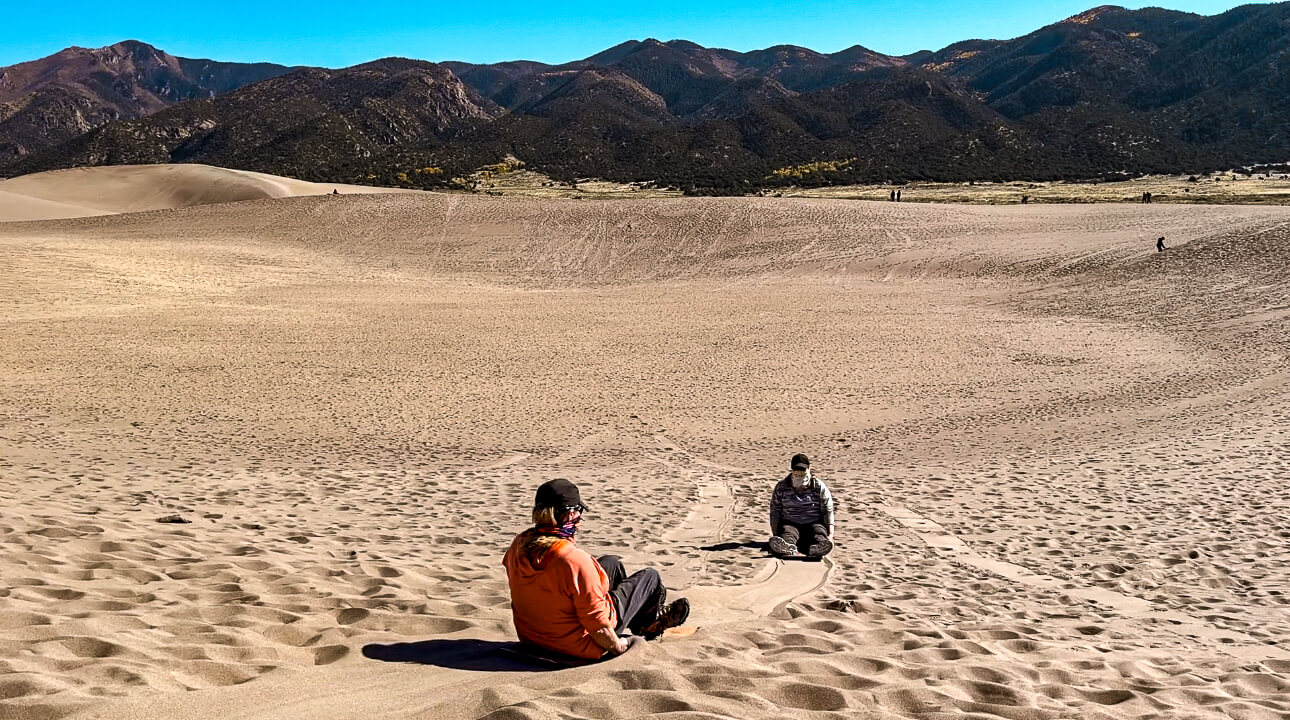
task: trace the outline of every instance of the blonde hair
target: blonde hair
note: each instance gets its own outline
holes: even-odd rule
[[[542,508],[534,508],[532,515],[532,520],[535,527],[557,527],[573,513],[570,511],[564,511],[557,517],[557,508],[551,507],[544,507]]]
[[[522,552],[530,564],[536,568],[540,566],[547,552],[558,544],[566,541],[562,538],[554,535],[542,534],[534,531],[543,528],[555,528],[572,513],[566,511],[557,516],[557,509],[553,507],[533,508],[532,517],[535,528],[524,532],[526,537],[522,545]]]
[[[535,527],[555,527],[559,525],[555,515],[555,508],[551,507],[545,507],[541,508],[534,508],[532,515],[533,523]]]

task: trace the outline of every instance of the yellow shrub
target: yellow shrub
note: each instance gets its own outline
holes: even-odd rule
[[[790,166],[773,170],[770,177],[799,179],[808,175],[826,172],[833,172],[844,169],[856,161],[856,157],[843,160],[829,161],[819,161],[805,164]]]

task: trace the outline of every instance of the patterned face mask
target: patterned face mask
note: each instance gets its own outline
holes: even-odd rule
[[[563,524],[559,527],[558,534],[566,538],[573,538],[576,534],[581,518],[577,518],[569,521]]]
[[[560,525],[557,530],[557,534],[568,539],[572,539],[576,534],[578,526],[582,519],[582,513],[586,510],[582,505],[565,507],[564,511],[573,513],[566,522]]]

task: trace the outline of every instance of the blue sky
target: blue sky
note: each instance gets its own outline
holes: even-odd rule
[[[346,66],[393,54],[427,60],[487,62],[515,59],[561,62],[581,58],[628,39],[687,39],[704,45],[744,51],[779,44],[796,44],[829,53],[857,44],[888,54],[905,54],[920,49],[937,49],[957,40],[973,38],[1012,38],[1093,7],[1097,0],[886,0],[862,1],[790,0],[743,2],[692,0],[657,0],[619,4],[497,1],[484,2],[287,0],[232,0],[209,2],[117,2],[62,0],[55,11],[32,1],[0,0],[6,22],[0,23],[0,66],[38,58],[72,45],[99,47],[124,39],[138,39],[180,56],[245,62],[264,61],[293,65]],[[1217,0],[1175,0],[1168,8],[1211,15],[1242,4]]]

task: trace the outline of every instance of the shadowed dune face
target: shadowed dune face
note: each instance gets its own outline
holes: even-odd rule
[[[1286,641],[1285,390],[1290,213],[1280,208],[1165,206],[965,207],[774,199],[556,202],[419,194],[274,199],[146,213],[0,225],[0,449],[0,613],[3,701],[31,716],[167,717],[197,713],[467,717],[628,717],[650,712],[737,717],[812,712],[906,717],[959,712],[998,717],[1274,716],[1282,710],[1288,662],[1275,648]],[[811,580],[786,607],[729,612],[701,607],[696,635],[664,640],[631,659],[554,678],[366,662],[363,645],[464,637],[487,644],[512,637],[500,552],[524,522],[535,485],[557,475],[576,480],[593,508],[579,542],[638,566],[648,561],[697,597],[741,597],[781,576]],[[770,573],[760,552],[769,486],[795,451],[807,451],[839,500],[839,543],[829,575]],[[155,522],[177,513],[190,524]]]

